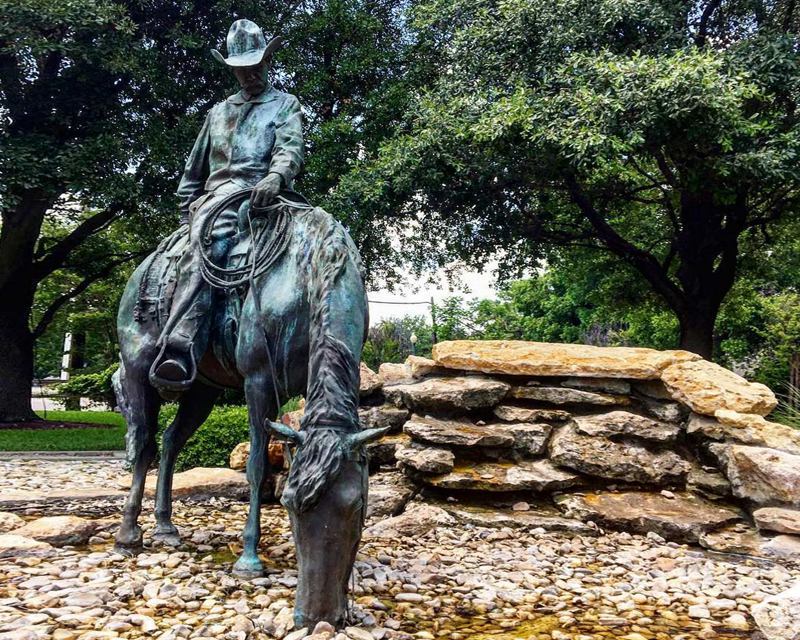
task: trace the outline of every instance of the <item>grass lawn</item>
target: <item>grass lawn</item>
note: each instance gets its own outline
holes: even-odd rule
[[[35,429],[0,429],[0,451],[75,451],[124,450],[125,425],[122,416],[113,412],[89,411],[48,411],[45,418],[49,421],[78,422],[102,425],[108,425],[108,428],[91,428],[81,429],[77,428]]]

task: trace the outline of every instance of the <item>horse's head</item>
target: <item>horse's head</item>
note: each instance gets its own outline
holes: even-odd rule
[[[367,506],[368,470],[365,443],[384,434],[386,429],[374,429],[358,432],[348,432],[322,426],[311,427],[297,432],[279,423],[270,423],[273,430],[283,438],[291,440],[297,447],[281,501],[289,513],[298,560],[298,580],[295,609],[295,625],[312,629],[318,622],[324,620],[337,627],[345,622],[348,583],[361,535]]]

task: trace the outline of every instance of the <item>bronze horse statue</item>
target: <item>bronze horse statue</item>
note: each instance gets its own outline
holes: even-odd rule
[[[294,621],[300,627],[312,628],[321,620],[340,626],[344,621],[349,580],[365,517],[368,473],[365,442],[382,434],[383,430],[360,431],[358,419],[359,364],[369,318],[360,255],[345,229],[322,209],[296,205],[285,198],[279,230],[273,217],[251,222],[265,226],[267,236],[281,234],[280,248],[266,271],[252,278],[250,288],[216,293],[215,311],[206,324],[208,347],[197,361],[198,378],[176,398],[179,410],[163,436],[155,505],[155,538],[175,542],[179,532],[171,521],[171,485],[176,457],[183,445],[208,416],[222,388],[244,387],[249,416],[251,449],[246,471],[250,489],[249,511],[243,537],[244,549],[233,568],[238,575],[260,575],[263,568],[257,552],[260,535],[260,506],[271,475],[266,453],[271,434],[278,433],[297,447],[281,500],[289,512],[299,567]],[[159,411],[163,400],[147,377],[159,350],[157,342],[169,310],[169,283],[174,281],[176,247],[186,242],[184,229],[178,231],[136,269],[125,289],[117,318],[122,363],[115,384],[120,406],[128,425],[127,448],[134,475],[116,540],[117,549],[132,554],[142,547],[142,532],[137,523],[141,510],[145,476],[155,458]],[[305,394],[306,406],[299,433],[272,421],[284,401]],[[230,259],[247,255],[246,249],[233,248]],[[250,234],[243,230],[239,247],[245,247]],[[240,211],[249,216],[246,201]]]

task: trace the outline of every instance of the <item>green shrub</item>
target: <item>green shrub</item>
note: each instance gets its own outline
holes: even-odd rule
[[[227,467],[230,453],[237,444],[249,439],[249,426],[246,406],[220,406],[214,408],[206,421],[188,441],[179,455],[176,464],[176,472],[195,467]],[[177,406],[173,404],[164,406],[159,417],[161,435],[176,414]]]
[[[103,402],[113,409],[116,404],[111,378],[120,365],[116,363],[97,373],[76,375],[58,386],[58,392],[65,395],[77,397],[85,397],[96,402]]]
[[[206,421],[188,441],[179,455],[176,464],[176,472],[195,467],[228,467],[230,452],[238,443],[249,440],[249,425],[247,407],[225,405],[215,407]],[[160,413],[159,420],[160,432],[159,443],[165,429],[174,418],[177,411],[177,404],[170,404],[163,407]],[[293,398],[282,407],[281,413],[296,410],[299,403],[300,398]]]

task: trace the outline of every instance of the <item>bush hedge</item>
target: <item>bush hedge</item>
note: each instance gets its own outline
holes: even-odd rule
[[[195,467],[228,467],[230,452],[238,443],[249,440],[249,427],[247,406],[222,405],[214,408],[206,421],[188,441],[179,455],[176,464],[176,472]],[[162,408],[159,418],[160,432],[159,443],[164,431],[174,418],[177,411],[177,404],[169,404]],[[287,402],[281,409],[281,413],[297,410],[299,397]]]
[[[227,467],[231,450],[239,443],[249,439],[248,415],[246,406],[219,406],[214,408],[206,421],[188,441],[179,455],[176,464],[176,472],[195,467]],[[177,411],[177,404],[163,406],[159,418],[161,436],[174,417]]]

